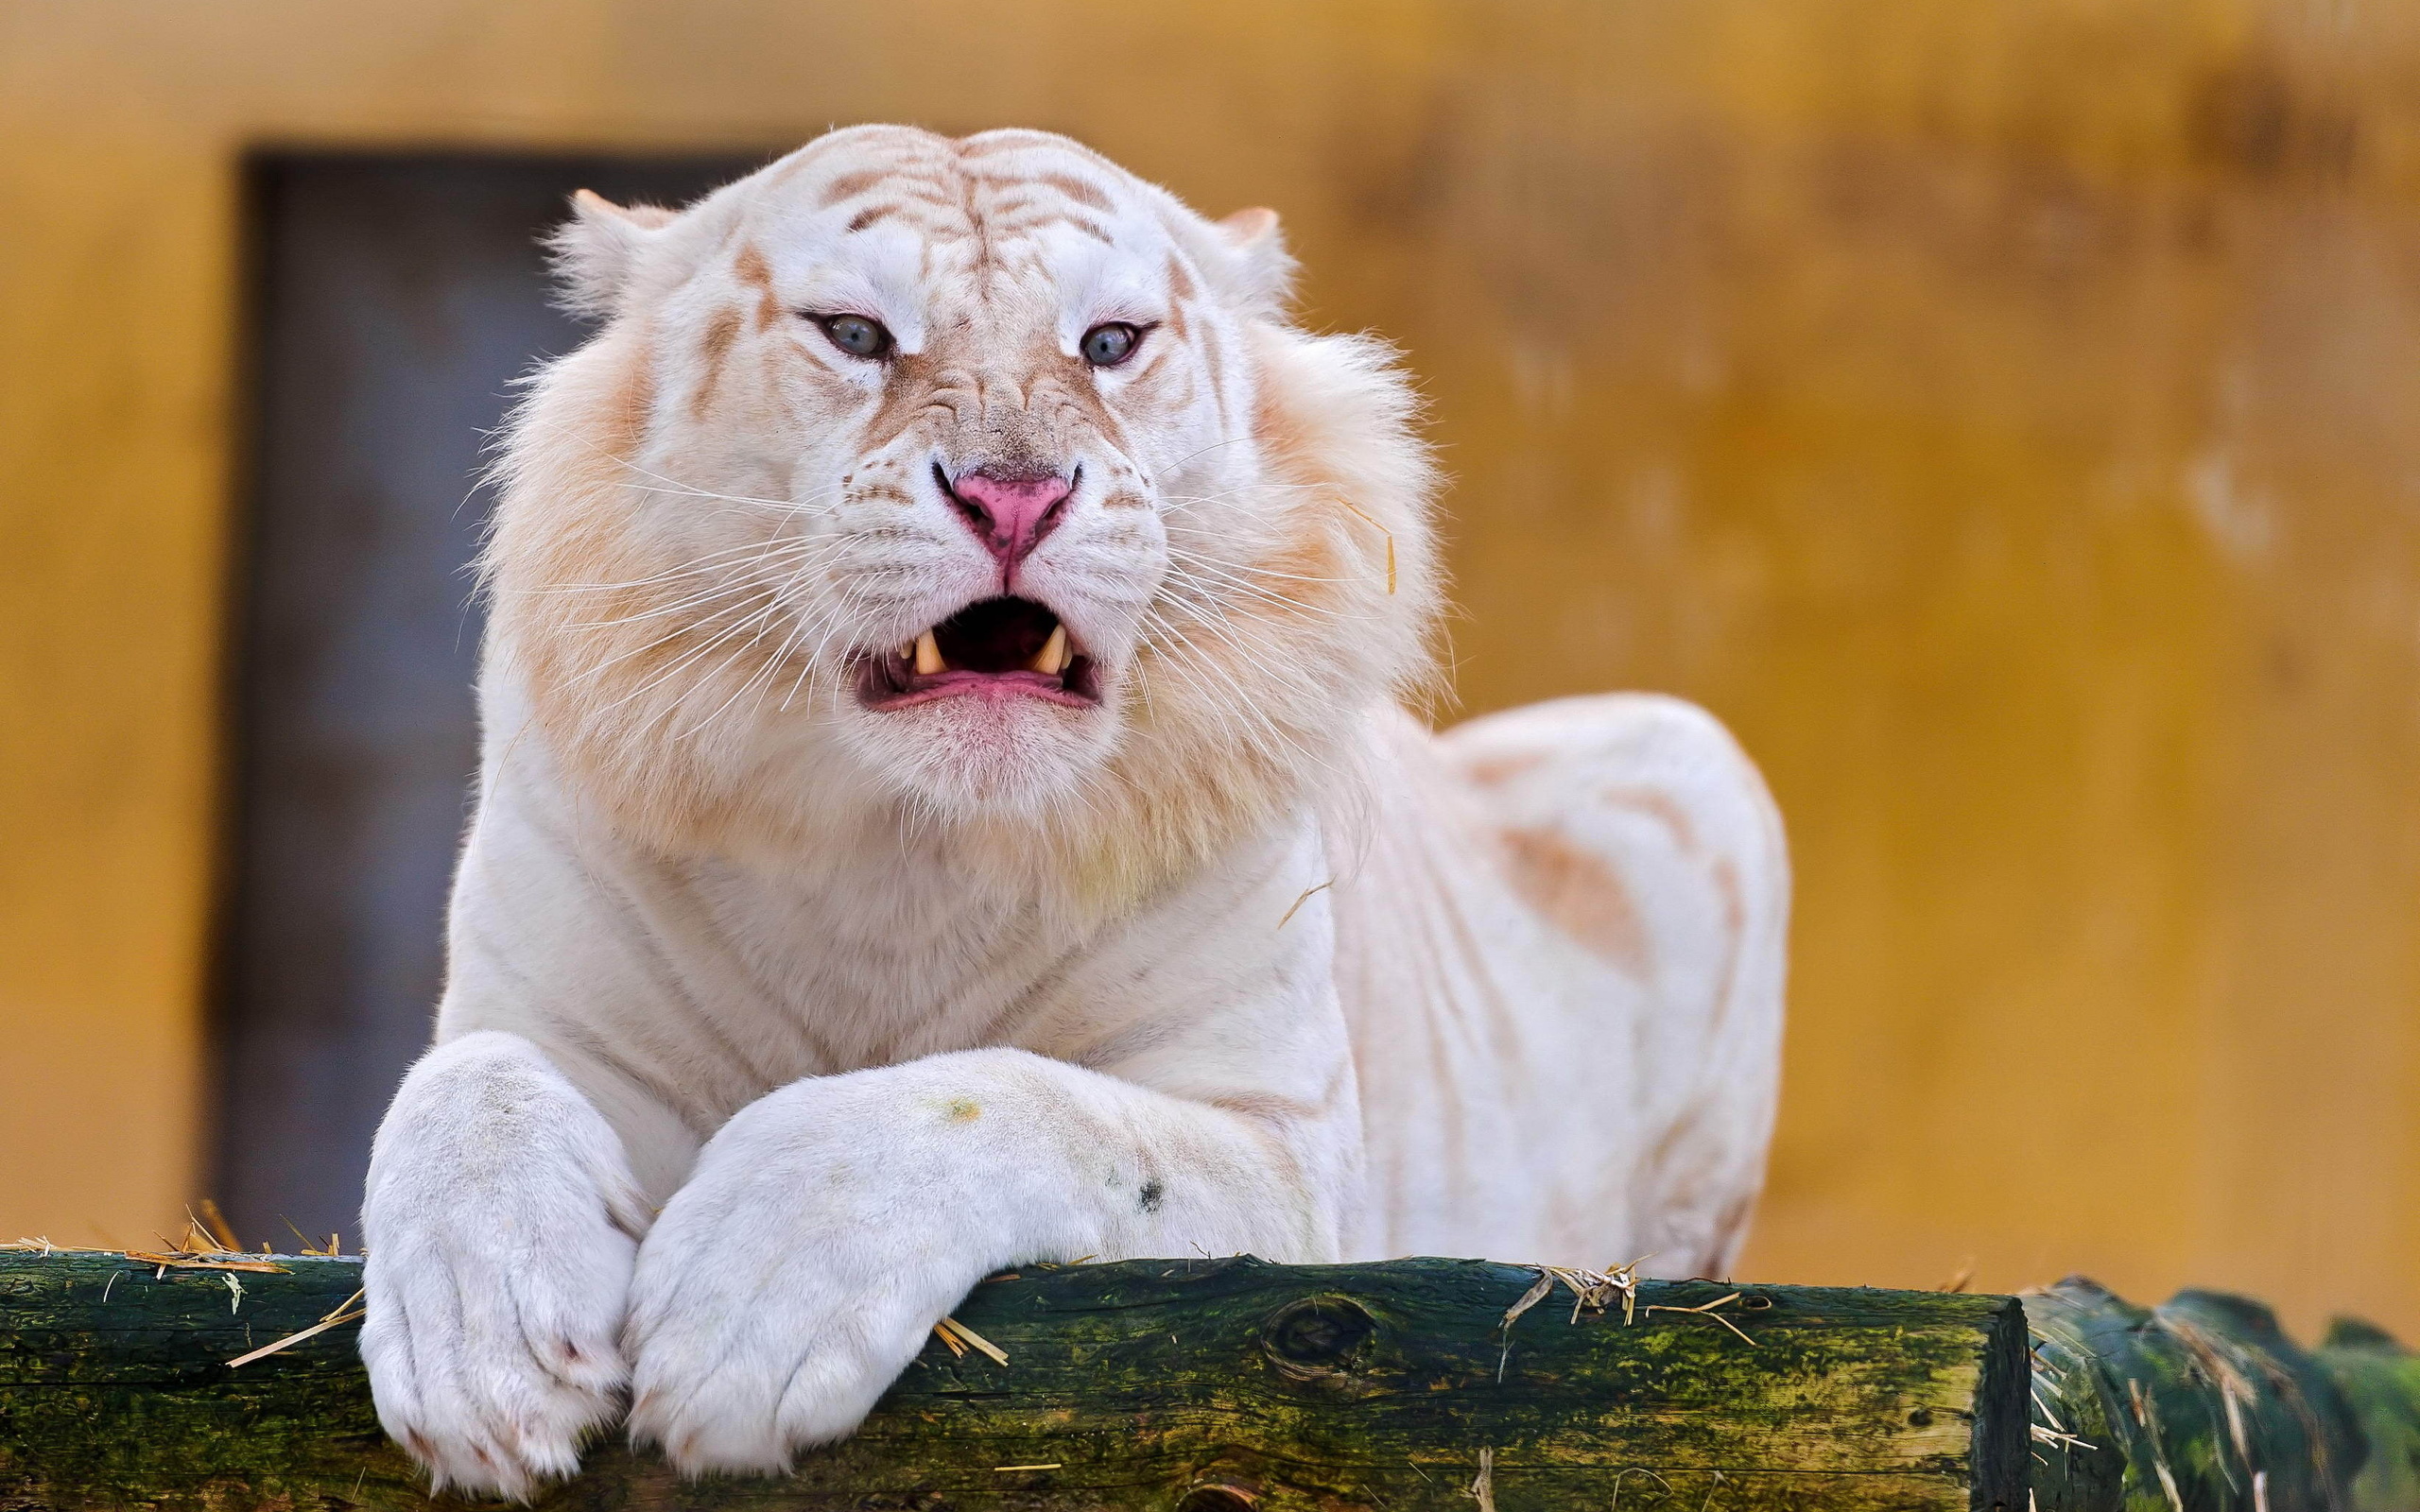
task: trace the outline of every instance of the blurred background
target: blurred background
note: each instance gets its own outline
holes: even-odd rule
[[[2420,8],[2357,0],[1443,0],[837,4],[822,0],[394,0],[348,8],[274,0],[0,0],[0,1238],[147,1245],[216,1193],[250,1241],[352,1228],[350,1185],[388,1087],[425,1033],[446,867],[470,763],[467,684],[478,627],[459,569],[485,507],[470,474],[514,371],[579,335],[545,307],[528,238],[573,187],[677,198],[837,123],[907,119],[952,132],[1014,123],[1073,132],[1215,215],[1265,202],[1286,216],[1313,325],[1385,333],[1421,373],[1449,471],[1460,713],[1610,686],[1671,690],[1713,707],[1764,766],[1789,822],[1799,879],[1788,1080],[1771,1188],[1743,1272],[1762,1280],[2012,1288],[2082,1269],[2145,1301],[2192,1282],[2257,1292],[2304,1330],[2340,1309],[2420,1335]]]

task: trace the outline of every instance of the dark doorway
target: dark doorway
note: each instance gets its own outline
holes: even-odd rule
[[[255,433],[236,660],[234,819],[219,1019],[216,1194],[244,1239],[291,1247],[294,1233],[353,1235],[372,1134],[398,1078],[425,1043],[441,976],[442,908],[476,757],[471,688],[482,626],[469,572],[491,500],[477,479],[485,443],[509,406],[512,379],[581,339],[581,327],[553,307],[537,238],[582,185],[619,200],[680,204],[762,160],[278,155],[253,162]]]

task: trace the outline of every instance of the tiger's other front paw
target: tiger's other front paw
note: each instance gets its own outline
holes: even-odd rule
[[[381,1132],[364,1208],[366,1318],[360,1343],[380,1420],[389,1435],[430,1471],[434,1486],[527,1501],[542,1481],[576,1472],[582,1439],[618,1415],[630,1370],[618,1343],[645,1211],[622,1168],[619,1144],[600,1116],[521,1041],[490,1034],[445,1045],[416,1067]],[[477,1040],[509,1040],[501,1057],[454,1054]]]

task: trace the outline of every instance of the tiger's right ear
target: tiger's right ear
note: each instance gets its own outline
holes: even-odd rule
[[[1230,254],[1231,282],[1249,306],[1273,309],[1283,305],[1289,296],[1296,266],[1287,249],[1277,212],[1263,206],[1239,210],[1212,224],[1220,242]]]
[[[549,233],[547,247],[560,286],[558,300],[574,314],[603,318],[619,314],[644,255],[661,229],[676,218],[675,212],[649,205],[618,206],[583,187],[572,196],[573,217]]]

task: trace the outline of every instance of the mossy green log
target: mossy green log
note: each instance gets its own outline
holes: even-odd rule
[[[2239,1297],[2190,1290],[2155,1308],[2137,1307],[2080,1277],[2024,1298],[2034,1341],[2032,1495],[2040,1512],[2420,1512],[2420,1360],[2375,1327],[2341,1319],[2320,1348],[2306,1351],[2285,1335],[2268,1308]]]
[[[1008,1354],[1007,1366],[931,1342],[854,1440],[804,1455],[790,1478],[682,1483],[655,1456],[601,1442],[581,1475],[544,1495],[546,1508],[1132,1508],[1545,1512],[1564,1509],[2018,1510],[2025,1500],[2028,1378],[2024,1319],[2014,1298],[1856,1289],[1752,1287],[1716,1311],[1746,1334],[1696,1311],[1735,1288],[1704,1282],[1641,1283],[1636,1315],[1574,1314],[1564,1289],[1503,1326],[1538,1272],[1503,1264],[1427,1259],[1360,1266],[1282,1267],[1236,1258],[1035,1269],[979,1286],[955,1315]],[[0,1255],[0,1508],[422,1506],[419,1477],[378,1431],[349,1323],[236,1369],[227,1360],[314,1323],[360,1284],[357,1261],[284,1258],[285,1274],[167,1270],[100,1254]],[[1471,1488],[1490,1465],[1485,1500]]]

